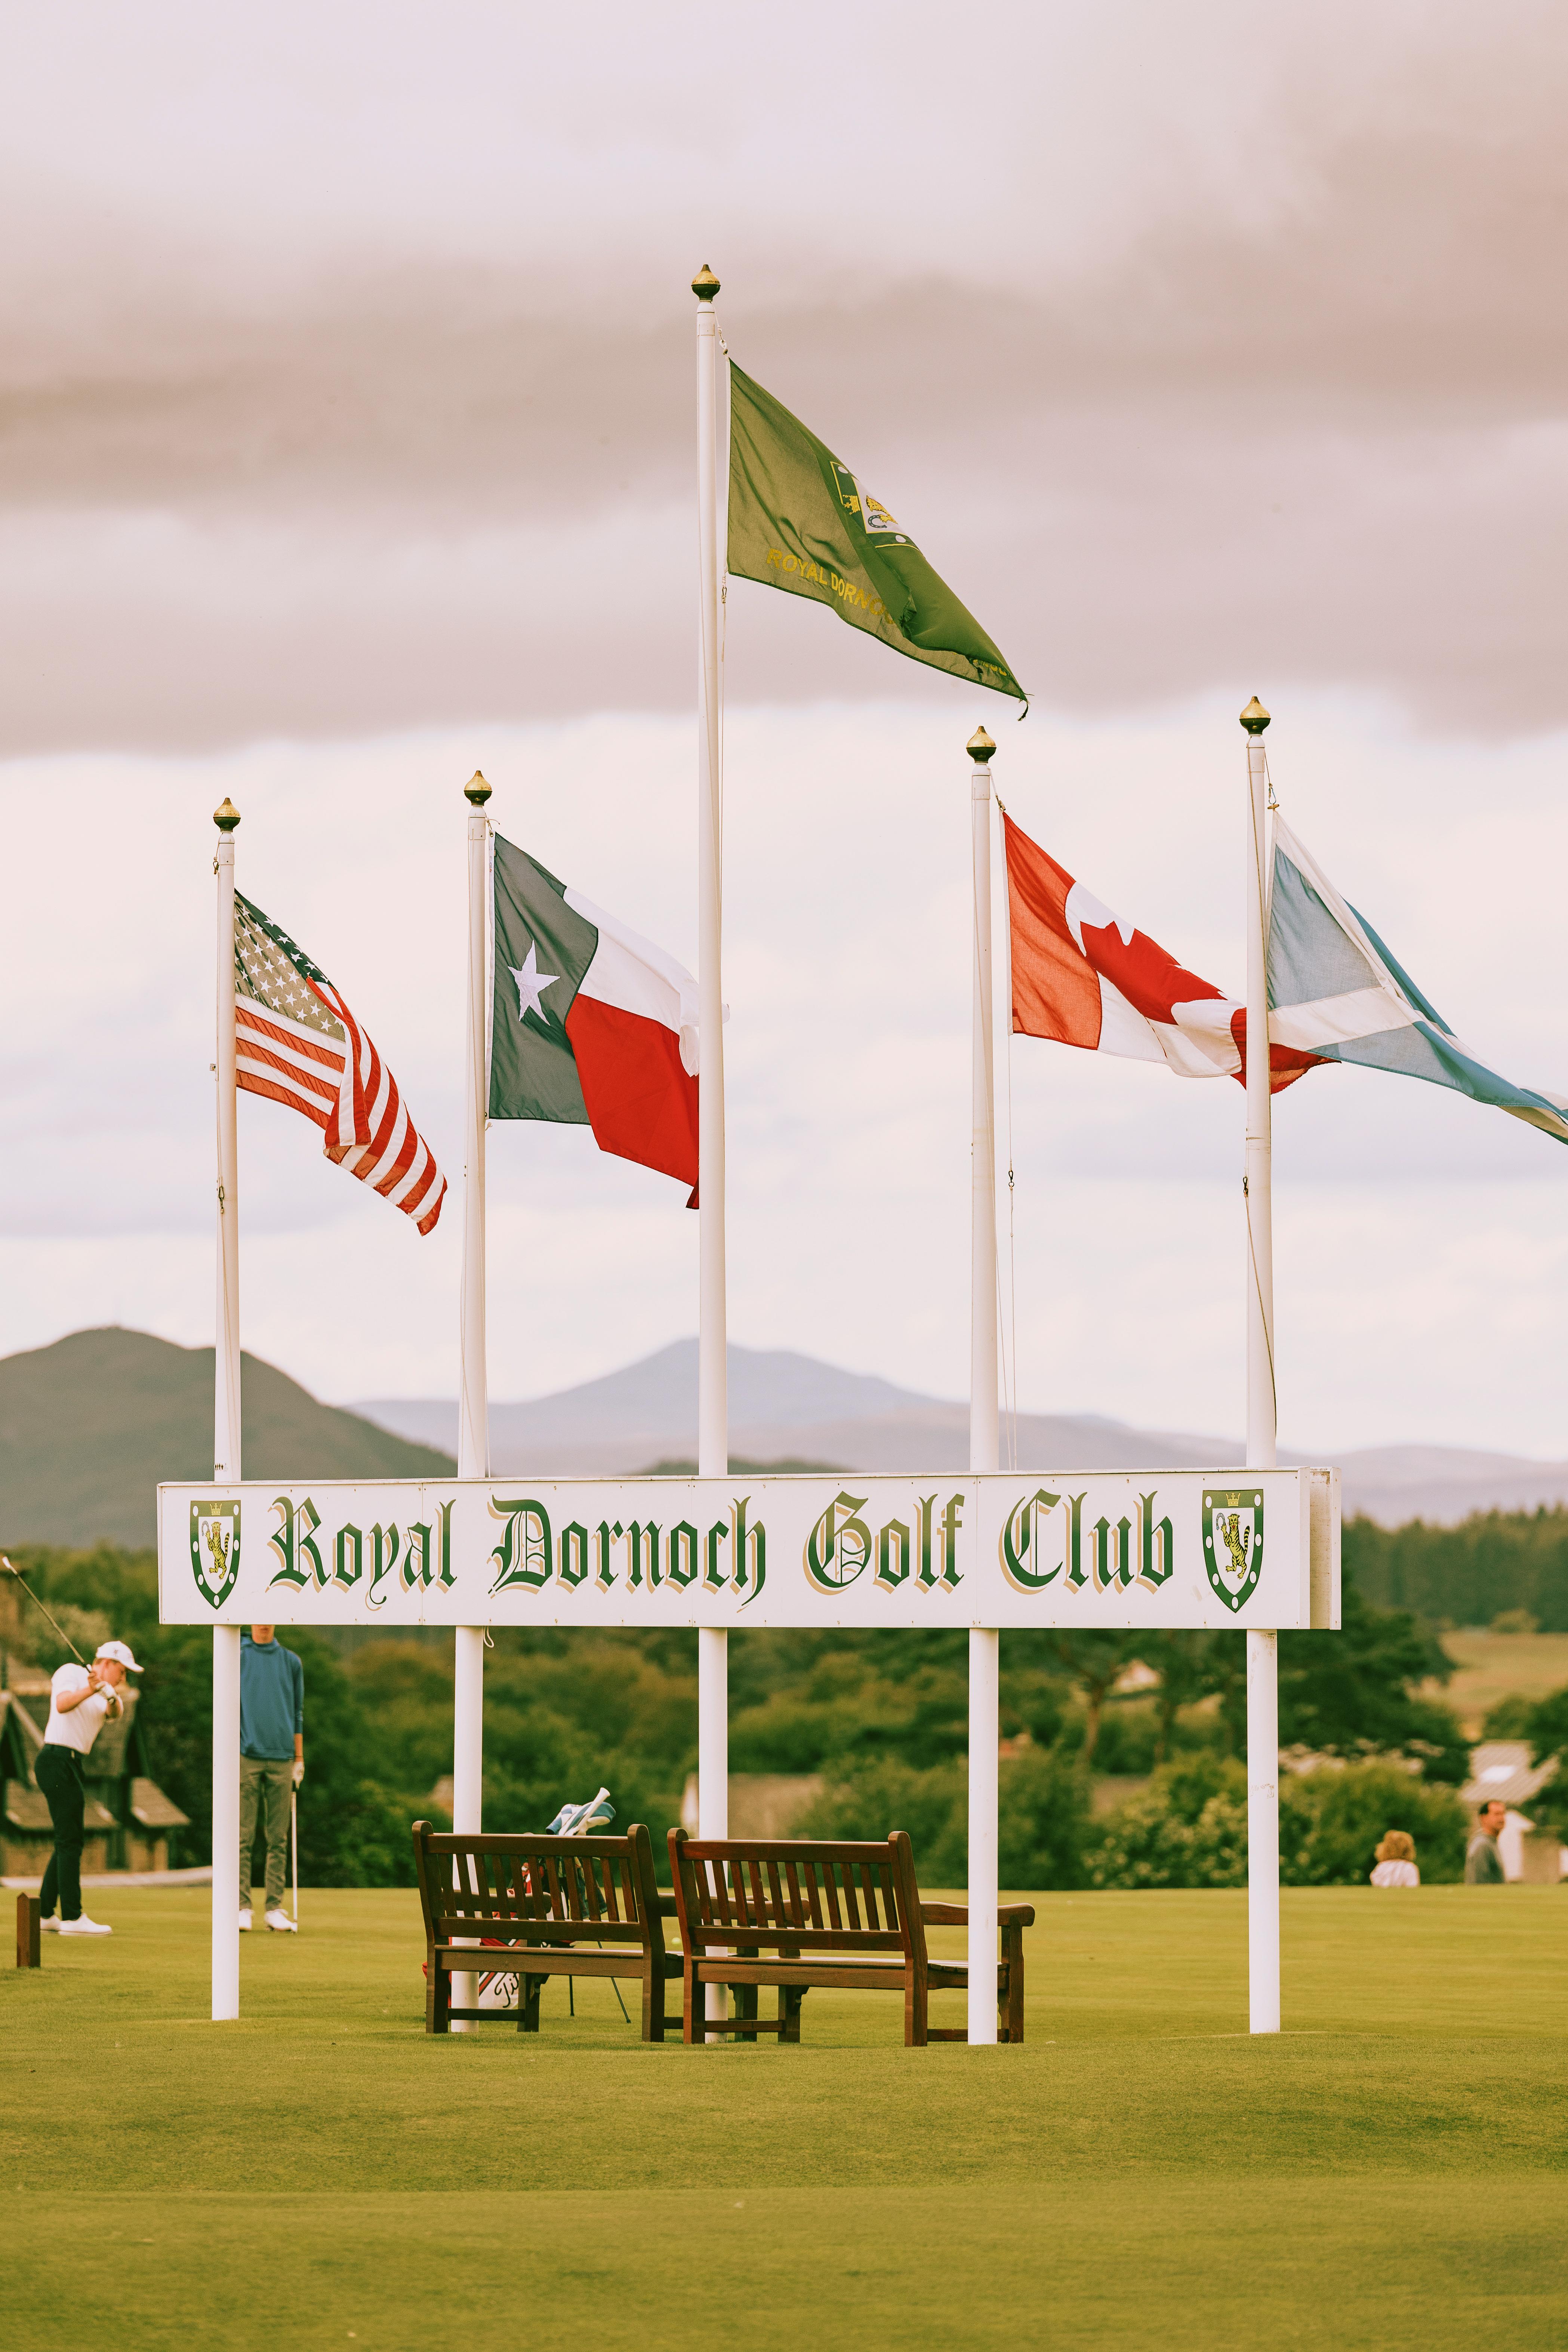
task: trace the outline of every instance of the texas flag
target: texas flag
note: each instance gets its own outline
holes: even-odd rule
[[[498,835],[492,836],[493,860],[489,1118],[588,1124],[600,1149],[669,1175],[691,1189],[688,1206],[696,1207],[699,1171],[697,982],[674,958],[560,881],[528,855]]]
[[[1108,1054],[1157,1062],[1190,1078],[1228,1075],[1245,1080],[1246,1007],[1178,963],[1163,947],[1108,908],[1004,814],[1010,919],[1013,1031]],[[1274,1044],[1270,1049],[1271,1092],[1290,1085],[1321,1056]]]

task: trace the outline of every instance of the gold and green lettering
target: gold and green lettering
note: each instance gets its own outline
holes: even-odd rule
[[[1169,1516],[1154,1520],[1155,1492],[1138,1496],[1138,1511],[1140,1561],[1138,1580],[1149,1590],[1157,1591],[1173,1573],[1173,1530]],[[1155,1566],[1156,1541],[1158,1545],[1159,1567]]]
[[[933,1512],[936,1496],[933,1493],[928,1497],[917,1498],[919,1538],[919,1562],[915,1579],[919,1587],[929,1590],[935,1580],[932,1564],[932,1530]]]
[[[600,1522],[595,1532],[595,1546],[596,1553],[595,1580],[602,1589],[610,1589],[616,1581],[616,1571],[611,1561],[611,1541],[619,1539],[623,1532],[621,1523]]]
[[[1081,1592],[1089,1580],[1083,1567],[1083,1509],[1084,1498],[1082,1495],[1068,1495],[1068,1580],[1075,1592]]]
[[[371,1606],[381,1607],[385,1605],[385,1595],[376,1598],[379,1584],[390,1576],[398,1558],[400,1540],[399,1530],[395,1524],[384,1528],[377,1523],[371,1531],[372,1559],[372,1579],[368,1600]]]
[[[657,1588],[662,1580],[659,1556],[659,1528],[652,1522],[644,1525],[634,1522],[626,1529],[628,1549],[628,1585],[635,1588],[643,1584],[643,1562],[646,1551],[648,1587]]]
[[[878,1565],[875,1580],[878,1586],[889,1590],[895,1590],[907,1580],[910,1571],[911,1544],[910,1532],[907,1524],[894,1518],[879,1529],[878,1539]],[[896,1545],[897,1561],[894,1565],[893,1553]]]
[[[501,1539],[489,1558],[498,1571],[489,1594],[520,1586],[538,1591],[548,1582],[553,1567],[551,1523],[545,1507],[535,1498],[505,1499],[490,1497],[488,1507],[492,1517],[506,1521]]]
[[[681,1521],[670,1528],[667,1539],[667,1575],[669,1582],[683,1591],[695,1580],[698,1574],[700,1538],[694,1525]]]
[[[807,1579],[821,1591],[840,1591],[858,1578],[873,1556],[874,1543],[867,1524],[858,1516],[867,1500],[841,1491],[816,1520],[807,1538],[803,1555]]]
[[[733,1536],[731,1556],[733,1579],[736,1591],[745,1591],[749,1581],[751,1587],[742,1606],[746,1606],[758,1598],[766,1583],[766,1537],[764,1525],[760,1521],[748,1526],[747,1508],[750,1499],[749,1496],[732,1503]]]
[[[1058,1495],[1041,1489],[1016,1504],[1005,1519],[998,1546],[1004,1577],[1016,1591],[1030,1591],[1044,1590],[1061,1573],[1063,1562],[1059,1561],[1047,1571],[1040,1565],[1040,1529],[1042,1518],[1057,1508],[1060,1501]]]
[[[279,1514],[279,1524],[268,1544],[279,1555],[279,1568],[268,1580],[268,1589],[280,1583],[302,1591],[312,1580],[318,1591],[329,1582],[328,1572],[313,1539],[321,1521],[309,1496],[297,1508],[288,1496],[279,1496],[271,1507]]]
[[[338,1529],[334,1540],[334,1559],[333,1580],[338,1586],[348,1589],[360,1582],[363,1572],[363,1538],[361,1530],[353,1525],[345,1525]]]
[[[963,1495],[958,1494],[950,1497],[944,1510],[942,1525],[942,1581],[953,1590],[962,1580],[958,1567],[956,1537],[962,1522]]]

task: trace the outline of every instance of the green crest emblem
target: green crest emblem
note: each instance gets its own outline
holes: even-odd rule
[[[222,1606],[233,1590],[238,1572],[240,1555],[240,1500],[194,1501],[190,1507],[190,1546],[193,1571],[198,1590],[215,1610]]]
[[[1203,1527],[1205,1569],[1211,1587],[1230,1612],[1239,1612],[1257,1588],[1261,1570],[1264,1543],[1264,1507],[1262,1492],[1240,1483],[1236,1488],[1203,1491]]]

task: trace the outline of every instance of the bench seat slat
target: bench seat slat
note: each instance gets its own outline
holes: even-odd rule
[[[640,1927],[566,1920],[532,1920],[507,1917],[483,1918],[445,1913],[437,1915],[433,1924],[437,1941],[448,1942],[496,1940],[507,1944],[547,1943],[552,1939],[566,1942],[606,1942],[634,1945],[640,1948],[644,1940]]]
[[[903,1940],[897,1933],[855,1934],[847,1929],[816,1931],[785,1923],[768,1926],[754,1923],[744,1926],[711,1927],[688,1936],[689,1949],[701,1953],[716,1946],[733,1948],[753,1945],[793,1945],[804,1951],[872,1950],[903,1953]]]
[[[512,1948],[501,1951],[487,1948],[479,1966],[472,1948],[437,1947],[435,1952],[436,1965],[446,1973],[554,1975],[596,1975],[623,1978],[640,1978],[645,1971],[639,1957],[631,1953],[602,1953],[574,1946],[551,1951],[536,1948],[526,1953]],[[682,1965],[679,1955],[667,1954],[656,1959],[656,1970],[668,1979],[679,1975]]]

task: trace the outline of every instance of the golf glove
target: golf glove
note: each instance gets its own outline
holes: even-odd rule
[[[304,1776],[304,1766],[302,1759],[296,1759],[292,1767],[292,1785],[296,1790],[301,1786]]]

